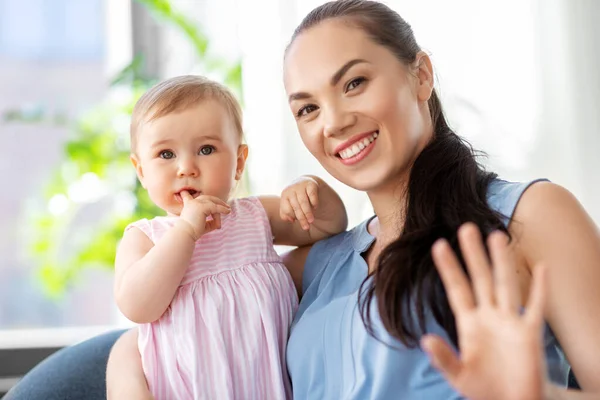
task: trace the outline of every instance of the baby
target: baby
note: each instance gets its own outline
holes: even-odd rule
[[[290,399],[292,394],[284,359],[289,328],[298,302],[297,293],[289,273],[274,249],[273,244],[302,246],[345,230],[347,223],[346,211],[339,196],[320,178],[308,176],[298,178],[278,196],[232,199],[231,195],[243,172],[249,149],[243,140],[241,109],[231,92],[220,84],[198,76],[182,76],[162,82],[143,95],[134,108],[131,126],[131,159],[141,183],[154,203],[168,215],[137,221],[127,227],[117,252],[115,264],[115,296],[118,307],[125,316],[139,325],[137,331],[141,365],[124,356],[122,351],[113,351],[107,372],[108,398],[131,398],[132,376],[145,376],[151,395],[157,399]],[[128,347],[134,352],[135,341],[127,339],[133,332],[122,337],[114,349]]]

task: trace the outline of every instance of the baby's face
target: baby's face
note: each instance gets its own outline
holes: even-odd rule
[[[183,111],[169,114],[141,125],[138,134],[136,154],[131,156],[139,178],[154,203],[171,215],[179,215],[183,206],[180,193],[186,189],[194,198],[202,194],[216,196],[227,202],[230,193],[244,166],[245,154],[235,127],[225,108],[218,101],[206,100]]]

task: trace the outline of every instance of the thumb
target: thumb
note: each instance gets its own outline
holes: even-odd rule
[[[193,198],[189,193],[189,192],[185,190],[180,192],[180,195],[182,199],[184,204],[189,201],[193,199]]]
[[[449,383],[453,385],[456,381],[461,371],[462,367],[461,362],[454,351],[444,340],[437,336],[433,335],[425,335],[421,340],[421,347],[428,355],[434,367],[439,370]]]

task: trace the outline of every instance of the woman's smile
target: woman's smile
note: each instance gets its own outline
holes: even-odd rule
[[[351,139],[337,148],[336,155],[344,165],[354,165],[362,160],[371,152],[375,145],[375,142],[379,134],[379,130],[365,135],[361,135],[355,139]]]

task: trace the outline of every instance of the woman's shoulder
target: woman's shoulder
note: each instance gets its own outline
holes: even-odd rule
[[[488,203],[492,209],[502,214],[505,225],[514,220],[525,222],[535,217],[542,217],[554,209],[561,209],[565,210],[579,208],[578,201],[570,191],[563,187],[546,179],[537,179],[519,182],[513,182],[500,179],[495,179],[490,182],[487,192],[487,199]]]
[[[514,182],[496,178],[489,182],[487,193],[487,202],[492,209],[500,214],[505,225],[508,225],[513,218],[517,207],[527,191],[529,197],[531,187],[549,183],[548,180],[543,178],[519,182]]]
[[[320,240],[313,244],[307,256],[307,267],[320,265],[327,263],[330,258],[336,253],[342,251],[347,251],[349,248],[349,240],[352,230],[348,231],[345,231],[325,239]]]
[[[365,250],[372,241],[372,237],[367,231],[366,227],[370,218],[349,230],[319,241],[314,244],[309,252],[305,263],[302,282],[303,293],[312,285],[327,279],[328,276],[332,276],[333,272],[342,265],[345,267],[351,268],[354,261],[360,258],[360,253]]]
[[[518,221],[521,226],[520,231],[529,231],[538,236],[544,237],[548,234],[554,234],[562,236],[567,225],[574,229],[580,225],[593,225],[589,216],[574,194],[561,185],[547,181],[540,181],[534,185],[529,185],[521,194],[513,212],[512,220]]]

